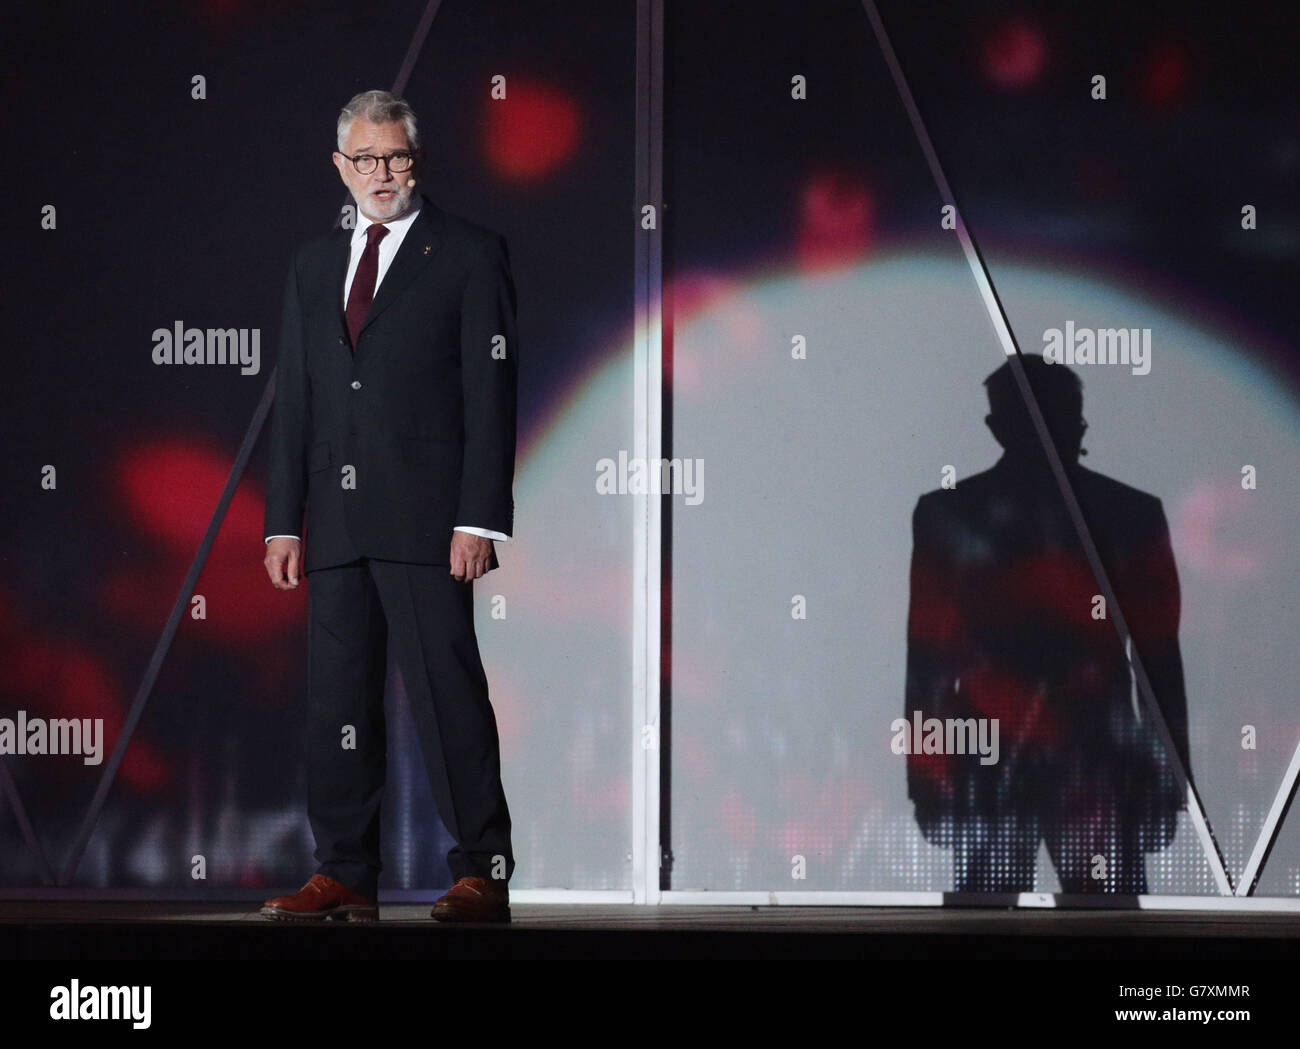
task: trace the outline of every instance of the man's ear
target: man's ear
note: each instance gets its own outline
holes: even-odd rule
[[[347,185],[344,167],[347,161],[340,152],[335,151],[332,155],[332,161],[338,172],[341,180]]]

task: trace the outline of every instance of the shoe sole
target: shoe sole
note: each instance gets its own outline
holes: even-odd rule
[[[378,907],[367,907],[359,905],[342,905],[332,909],[320,911],[294,911],[272,906],[263,906],[260,912],[261,916],[274,920],[290,922],[316,922],[327,920],[364,923],[378,921]]]
[[[511,923],[511,915],[508,907],[503,911],[494,913],[490,915],[474,915],[448,909],[440,909],[436,906],[431,912],[431,917],[435,920],[445,922],[478,923]]]

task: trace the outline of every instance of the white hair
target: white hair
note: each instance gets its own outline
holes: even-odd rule
[[[386,91],[370,90],[355,95],[342,109],[337,124],[337,149],[342,153],[353,120],[357,117],[376,123],[389,123],[399,121],[403,123],[411,150],[419,149],[419,132],[415,113],[407,102]]]

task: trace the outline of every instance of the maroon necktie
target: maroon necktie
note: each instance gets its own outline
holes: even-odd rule
[[[347,326],[352,344],[355,349],[359,332],[372,302],[377,278],[379,241],[390,231],[384,223],[373,223],[366,229],[367,241],[352,282],[345,311]]]

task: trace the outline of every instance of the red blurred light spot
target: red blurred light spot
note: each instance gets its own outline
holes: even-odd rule
[[[101,598],[112,613],[140,628],[157,631],[166,620],[184,576],[205,533],[230,471],[230,453],[187,438],[167,438],[130,447],[117,462],[115,477],[126,517],[147,539],[158,543],[147,572],[134,565],[105,573],[100,582]],[[305,590],[286,594],[271,587],[261,562],[264,549],[262,532],[264,495],[245,478],[232,499],[194,590],[206,601],[206,618],[199,629],[188,616],[182,620],[182,639],[193,629],[196,636],[221,643],[255,645],[297,627],[303,612]]]
[[[179,438],[135,447],[121,461],[118,472],[128,514],[135,523],[170,547],[192,551],[202,538],[230,471],[230,456]],[[235,522],[253,514],[255,508],[246,500],[235,499],[229,509],[236,514]],[[227,514],[227,524],[233,523]]]
[[[32,717],[103,719],[103,760],[107,760],[120,735],[125,721],[126,702],[119,682],[108,663],[78,639],[58,637],[15,623],[13,633],[0,636],[0,659],[9,670],[8,693],[13,710],[23,709]],[[124,755],[118,778],[121,784],[146,792],[163,788],[172,776],[166,759],[153,744],[136,736]],[[67,769],[54,765],[49,773],[61,782],[67,774]]]
[[[1190,58],[1186,46],[1179,42],[1166,42],[1159,45],[1152,54],[1141,77],[1140,86],[1140,96],[1145,103],[1156,108],[1167,108],[1182,102],[1186,97],[1190,81]]]
[[[860,259],[868,252],[874,240],[876,210],[872,193],[861,176],[841,172],[813,174],[801,194],[796,253],[799,266],[805,269],[816,269],[844,264]]]
[[[985,73],[993,83],[1003,88],[1020,88],[1028,86],[1037,80],[1045,66],[1046,50],[1043,35],[1038,28],[1022,16],[1014,16],[998,24],[986,37],[983,44],[983,64]]]
[[[549,84],[513,79],[509,80],[506,99],[489,100],[485,124],[485,145],[489,166],[504,179],[519,182],[533,181],[551,174],[571,159],[574,154],[579,136],[580,122],[577,104],[570,96]]]

